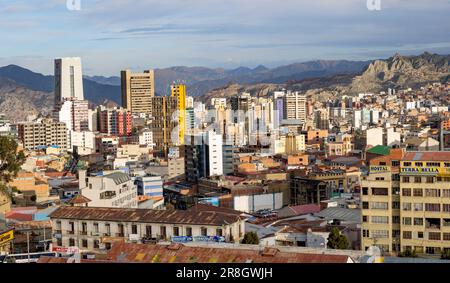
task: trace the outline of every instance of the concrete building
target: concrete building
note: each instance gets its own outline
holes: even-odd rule
[[[185,177],[185,158],[183,157],[179,157],[177,158],[169,158],[168,161],[168,178],[171,180],[184,179]]]
[[[133,113],[144,113],[147,115],[152,115],[152,103],[151,98],[155,96],[154,70],[147,70],[142,73],[133,73],[129,70],[121,71],[122,102],[122,107]]]
[[[177,129],[178,119],[174,119],[174,115],[178,109],[178,99],[176,96],[170,97],[158,96],[160,97],[154,97],[151,99],[152,103],[152,111],[153,111],[151,124],[150,125],[150,129],[152,132],[153,137],[154,149],[160,153],[164,158],[168,153],[168,149],[174,145],[179,141],[179,135],[178,131],[174,131],[174,129]]]
[[[83,251],[92,251],[109,250],[114,242],[120,241],[134,243],[144,240],[161,240],[193,242],[219,240],[217,241],[232,242],[239,241],[245,234],[245,223],[238,212],[210,207],[198,207],[187,210],[162,210],[80,207],[61,207],[49,215],[52,221],[53,245],[59,247],[78,247]]]
[[[121,108],[106,108],[101,106],[97,108],[98,122],[98,131],[109,135],[122,136],[129,136],[132,134],[133,126],[133,121],[132,112],[128,110]]]
[[[186,126],[186,98],[187,94],[186,89],[186,85],[182,84],[174,84],[176,85],[171,85],[171,96],[177,98],[178,121],[178,141],[175,145],[184,145],[185,134]]]
[[[300,120],[301,122],[305,122],[306,120],[306,95],[302,94],[298,92],[288,92],[284,97],[284,101],[283,105],[284,109],[284,118],[289,120],[290,119]]]
[[[192,135],[190,143],[185,146],[185,167],[187,180],[196,183],[200,178],[205,177],[218,176],[223,175],[223,155],[222,151],[223,149],[222,136],[212,131],[196,135]]]
[[[54,67],[55,81],[55,105],[60,103],[67,99],[84,100],[82,67],[80,58],[75,57],[73,58],[64,58],[56,59]]]
[[[87,176],[86,171],[80,170],[79,173],[79,187],[83,196],[91,200],[91,201],[88,205],[91,207],[103,207],[112,208],[116,207],[125,208],[138,208],[137,194],[137,190],[131,179],[127,174],[120,172],[115,172],[97,176]]]
[[[144,176],[139,176],[135,178],[135,184],[137,188],[138,195],[153,197],[162,197],[163,195],[163,182],[161,176],[156,174],[147,174]]]
[[[54,145],[58,146],[62,148],[67,148],[67,130],[65,122],[55,122],[50,119],[44,119],[39,122],[27,122],[18,124],[18,133],[19,139],[23,145],[24,149],[33,150],[43,146],[49,146]]]

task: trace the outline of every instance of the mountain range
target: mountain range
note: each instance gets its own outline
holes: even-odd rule
[[[169,95],[170,84],[177,81],[184,82],[187,86],[188,94],[203,100],[207,100],[212,97],[227,96],[233,95],[240,91],[248,91],[254,95],[266,96],[270,91],[283,87],[290,87],[297,90],[324,89],[342,88],[351,93],[380,91],[389,87],[413,87],[430,82],[448,82],[450,77],[450,55],[431,54],[426,52],[418,56],[402,56],[397,54],[390,58],[383,60],[366,61],[322,60],[291,64],[274,68],[268,68],[262,65],[255,68],[240,67],[232,70],[227,70],[222,68],[188,67],[179,66],[162,69],[155,69],[155,91],[157,95]],[[53,101],[54,77],[49,75],[43,75],[15,65],[0,67],[0,111],[12,120],[23,119],[27,115],[32,114],[45,113],[51,110]],[[120,77],[85,76],[83,81],[85,98],[94,104],[107,103],[120,104]]]

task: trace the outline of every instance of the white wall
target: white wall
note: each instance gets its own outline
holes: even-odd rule
[[[234,209],[240,211],[249,213],[264,209],[279,209],[283,207],[283,195],[280,191],[280,193],[271,194],[273,193],[256,195],[234,196]]]

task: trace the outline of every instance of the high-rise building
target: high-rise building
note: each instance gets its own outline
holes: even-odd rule
[[[154,79],[154,70],[147,70],[142,73],[133,73],[129,70],[121,71],[122,104],[122,106],[129,111],[133,113],[144,113],[147,115],[152,115],[152,100],[151,100],[155,93],[154,88],[155,88]]]
[[[55,80],[55,106],[67,99],[84,100],[82,67],[80,58],[75,57],[73,58],[64,58],[56,59],[54,68]]]
[[[164,156],[167,156],[169,148],[173,146],[178,140],[179,136],[178,132],[174,133],[174,130],[178,124],[178,120],[175,114],[178,109],[178,98],[174,96],[167,97],[163,96],[153,97],[152,102],[153,113],[150,128],[153,134],[154,149],[160,153]]]
[[[288,92],[284,97],[284,118],[287,119],[295,119],[304,122],[306,121],[306,96],[305,94],[301,94],[298,92]]]
[[[182,84],[174,84],[176,85],[171,85],[171,96],[177,98],[178,106],[177,104],[178,116],[178,141],[177,145],[184,145],[184,141],[186,126],[186,85]]]
[[[371,159],[369,175],[362,180],[362,245],[363,251],[374,244],[387,254],[409,251],[414,251],[419,255],[425,254],[433,256],[437,256],[450,248],[450,191],[448,169],[450,165],[450,152],[405,152],[401,150],[391,150],[389,155]]]
[[[19,140],[23,143],[23,147],[29,150],[33,150],[43,146],[58,146],[65,149],[67,146],[67,130],[65,122],[55,122],[50,119],[45,119],[38,122],[34,122],[18,123],[18,132]]]
[[[106,108],[101,106],[97,108],[98,118],[98,131],[109,135],[120,136],[129,136],[132,134],[133,124],[133,118],[131,112],[125,109],[121,108]]]
[[[194,135],[191,135],[189,143],[185,145],[185,160],[186,180],[192,182],[198,182],[199,179],[204,177],[219,176],[223,175],[223,147],[222,136],[213,131],[209,131]]]

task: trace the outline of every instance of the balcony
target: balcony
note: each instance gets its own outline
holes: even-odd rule
[[[86,231],[80,231],[79,234],[82,235],[87,236],[88,234],[88,232]]]
[[[68,229],[67,234],[72,235],[76,234],[75,233],[75,231],[71,230],[69,230]]]

